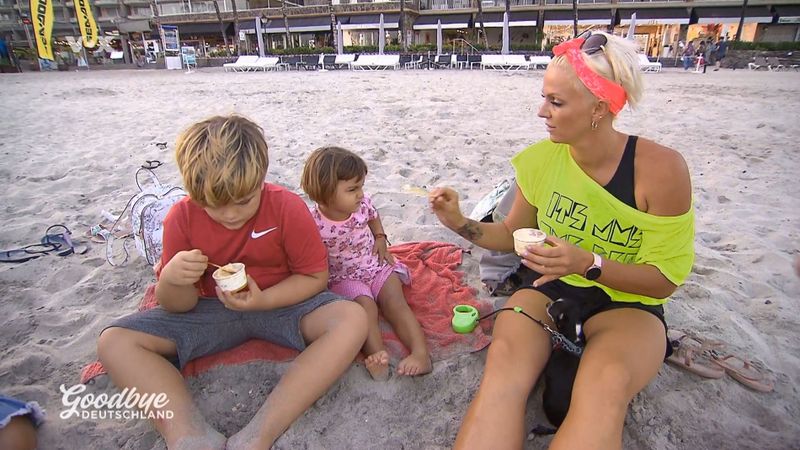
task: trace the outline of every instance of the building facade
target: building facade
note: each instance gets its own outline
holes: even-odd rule
[[[140,51],[158,50],[159,25],[178,26],[181,44],[195,47],[200,55],[211,55],[238,46],[241,53],[256,53],[258,19],[267,50],[303,47],[333,46],[340,26],[344,46],[377,46],[381,14],[387,44],[399,44],[404,29],[407,44],[435,44],[440,26],[445,44],[455,51],[473,50],[487,42],[492,49],[501,44],[504,12],[508,6],[511,49],[542,50],[573,36],[572,0],[505,0],[408,0],[401,6],[399,1],[350,0],[137,0],[92,0],[92,6],[101,32],[115,38],[115,46],[125,51],[127,60]],[[693,39],[733,38],[737,31],[743,4],[738,0],[669,0],[665,1],[631,0],[578,0],[578,30],[595,29],[626,35],[632,14],[636,14],[635,37],[649,57],[666,56],[674,52],[678,44]],[[747,41],[800,41],[800,0],[751,0],[746,10],[740,39]],[[31,13],[28,0],[0,0],[0,32],[18,46],[33,46],[31,26],[25,24]],[[79,36],[72,0],[53,0],[55,21],[53,37]]]

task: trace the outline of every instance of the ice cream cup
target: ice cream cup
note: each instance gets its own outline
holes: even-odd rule
[[[514,246],[515,252],[520,256],[526,249],[526,247],[533,245],[543,245],[546,238],[546,234],[540,230],[532,228],[521,228],[513,231]]]
[[[219,267],[212,275],[217,285],[224,291],[236,292],[246,287],[248,283],[244,264],[240,263],[231,263],[224,267],[232,267],[236,271],[232,273]]]

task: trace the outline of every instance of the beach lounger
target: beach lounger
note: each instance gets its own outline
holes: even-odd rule
[[[255,71],[262,70],[260,71],[275,70],[280,70],[279,62],[280,64],[280,57],[265,57],[263,58],[258,58],[254,63],[249,66],[251,71]]]
[[[472,69],[476,66],[480,68],[482,60],[482,55],[480,54],[475,54],[471,55],[468,55],[467,59],[467,63],[468,69]]]
[[[337,55],[331,54],[329,55],[324,55],[322,60],[321,67],[325,69],[336,69],[336,61]]]
[[[552,59],[551,57],[546,55],[542,56],[531,55],[528,60],[530,69],[538,69],[539,65],[544,69],[546,69]]]
[[[398,69],[400,68],[399,59],[399,55],[360,55],[350,66],[352,70],[377,70]]]
[[[422,65],[424,60],[424,56],[419,54],[418,58],[413,58],[409,61],[405,63],[403,67],[406,69],[417,69],[421,68]]]
[[[222,66],[225,72],[229,71],[238,72],[246,72],[252,70],[252,67],[256,62],[259,58],[257,55],[244,55],[246,56],[241,56],[233,63],[227,63]]]
[[[786,69],[786,67],[782,64],[780,62],[778,58],[773,56],[774,57],[769,57],[767,58],[768,68],[770,71],[778,71]]]
[[[488,69],[508,71],[515,70],[528,70],[530,66],[529,62],[526,60],[524,55],[483,55],[481,63],[481,69]]]
[[[351,68],[351,64],[356,60],[356,54],[337,54],[335,58],[334,64],[335,68]]]
[[[758,70],[760,69],[771,70],[767,61],[763,56],[755,56],[753,62],[748,62],[748,70]]]
[[[648,72],[657,73],[662,70],[662,64],[659,62],[651,62],[648,57],[644,54],[638,54],[638,61],[641,72]]]
[[[444,54],[446,55],[437,55],[434,60],[433,65],[434,68],[455,68],[456,55]]]

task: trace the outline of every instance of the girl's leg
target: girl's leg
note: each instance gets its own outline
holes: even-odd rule
[[[581,359],[573,389],[569,411],[551,444],[552,449],[598,448],[607,449],[618,449],[622,447],[622,430],[629,401],[655,377],[664,359],[666,340],[664,327],[661,321],[651,313],[633,308],[623,308],[603,312],[592,317],[585,323],[584,330],[587,340],[587,345]]]
[[[300,328],[305,341],[311,343],[292,363],[287,371],[269,395],[264,404],[246,427],[228,440],[228,449],[268,449],[287,428],[333,385],[350,366],[364,343],[367,333],[367,320],[363,308],[349,301],[337,301],[323,305],[303,317],[300,322]]]
[[[358,296],[353,300],[363,307],[367,315],[368,331],[366,341],[362,350],[365,356],[365,365],[372,378],[379,381],[384,381],[388,379],[389,371],[389,356],[386,351],[379,327],[378,320],[378,309],[374,299],[366,296]]]
[[[173,412],[172,419],[153,420],[154,425],[165,440],[168,448],[220,449],[225,447],[225,437],[212,428],[204,419],[194,405],[180,373],[164,356],[176,356],[176,345],[170,340],[141,332],[113,326],[103,331],[98,340],[97,352],[100,360],[108,372],[113,382],[119,389],[134,388],[140,393],[157,394],[164,393],[169,402],[164,409]]]
[[[525,436],[524,416],[528,397],[546,363],[551,351],[550,336],[542,327],[521,314],[505,311],[498,314],[494,327],[492,342],[488,351],[486,364],[479,389],[469,408],[460,428],[454,447],[458,449],[488,448],[497,449],[522,449]],[[549,299],[537,291],[525,289],[516,292],[506,303],[506,307],[519,306],[528,314],[554,327],[546,311]]]
[[[414,376],[429,373],[432,369],[432,364],[428,350],[425,336],[419,323],[408,305],[402,290],[402,283],[396,274],[391,274],[379,292],[378,297],[382,313],[397,334],[402,343],[410,350],[410,355],[398,363],[397,372],[402,375]]]

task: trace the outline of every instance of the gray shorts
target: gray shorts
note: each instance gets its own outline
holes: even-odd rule
[[[250,339],[259,339],[301,351],[307,347],[300,330],[300,320],[306,315],[319,307],[331,302],[342,300],[341,296],[328,291],[324,291],[298,304],[270,311],[238,312],[227,309],[217,298],[201,298],[195,308],[185,313],[171,313],[159,307],[139,312],[120,318],[106,328],[119,327],[133,330],[168,339],[175,343],[177,350],[177,361],[172,361],[181,369],[191,360],[232,348]]]

